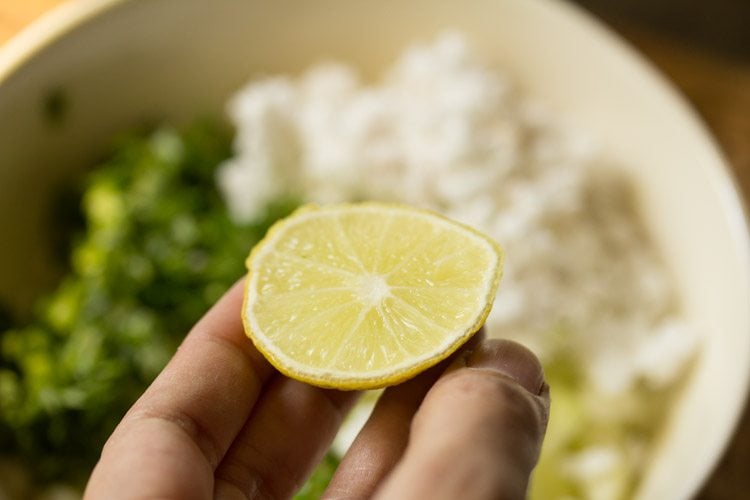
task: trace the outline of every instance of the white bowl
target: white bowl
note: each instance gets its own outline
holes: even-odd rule
[[[750,254],[745,217],[725,162],[705,128],[668,83],[611,32],[576,8],[551,0],[381,0],[377,2],[332,0],[301,2],[290,0],[86,0],[64,5],[10,42],[0,53],[0,299],[20,309],[27,308],[36,293],[56,280],[44,218],[54,191],[105,150],[113,134],[148,119],[184,120],[203,113],[221,114],[226,98],[252,75],[267,72],[296,72],[323,57],[343,58],[373,75],[412,41],[429,38],[449,27],[462,30],[483,55],[507,68],[523,86],[601,137],[608,155],[632,174],[646,221],[677,280],[684,311],[690,320],[707,332],[704,348],[636,495],[640,498],[684,498],[695,492],[711,470],[732,434],[745,398],[750,364]],[[42,113],[45,96],[61,90],[71,104],[61,126],[51,126]]]

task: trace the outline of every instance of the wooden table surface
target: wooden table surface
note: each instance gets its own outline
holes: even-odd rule
[[[674,39],[667,39],[655,33],[635,30],[629,27],[615,26],[617,30],[627,38],[661,69],[677,85],[703,117],[722,147],[732,167],[746,199],[750,199],[750,61],[733,61],[713,53],[696,53],[683,47]],[[746,410],[739,428],[726,454],[698,498],[708,500],[733,500],[750,496],[750,433],[750,411]],[[62,0],[0,0],[0,45],[30,22],[49,9],[64,2]]]

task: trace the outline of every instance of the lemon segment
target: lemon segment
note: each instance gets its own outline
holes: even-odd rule
[[[399,383],[446,358],[480,328],[490,311],[502,272],[503,252],[497,243],[473,229],[430,212],[399,205],[375,203],[305,206],[273,226],[265,238],[253,250],[247,260],[248,271],[242,317],[245,330],[258,349],[279,371],[292,378],[323,387],[343,389],[371,389]]]

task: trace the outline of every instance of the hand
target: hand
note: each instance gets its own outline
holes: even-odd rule
[[[239,316],[242,300],[242,286],[238,283],[199,321],[165,369],[130,410],[109,439],[86,488],[86,499],[138,498],[287,498],[293,495],[325,453],[347,411],[355,403],[358,393],[319,389],[287,378],[275,371],[245,337]],[[340,465],[326,493],[326,498],[445,499],[524,498],[531,470],[536,463],[547,422],[549,397],[540,364],[528,350],[510,341],[485,341],[481,332],[452,358],[401,385],[385,390],[372,415]]]

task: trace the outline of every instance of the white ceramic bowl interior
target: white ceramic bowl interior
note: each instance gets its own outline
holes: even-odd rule
[[[311,3],[292,0],[86,0],[62,6],[4,47],[0,58],[0,298],[23,311],[39,291],[55,282],[45,217],[53,193],[103,153],[115,133],[147,120],[183,121],[201,114],[221,114],[228,95],[255,74],[299,71],[322,58],[337,58],[353,63],[370,76],[386,65],[409,43],[430,38],[448,28],[462,30],[485,58],[508,69],[521,85],[599,136],[609,157],[632,175],[647,224],[676,278],[687,317],[706,332],[705,346],[636,496],[646,499],[686,498],[698,488],[719,457],[734,428],[745,397],[750,363],[750,277],[747,229],[740,202],[725,163],[710,136],[674,90],[651,67],[600,24],[570,5],[546,0],[319,0]],[[70,104],[62,126],[51,126],[42,113],[44,98],[61,89]]]

